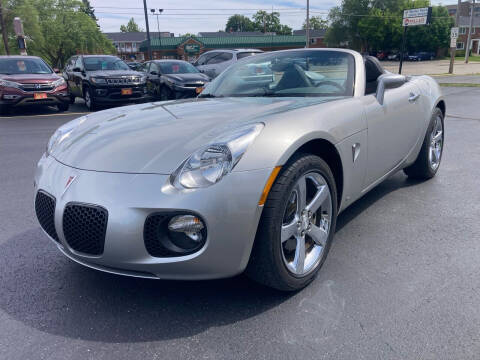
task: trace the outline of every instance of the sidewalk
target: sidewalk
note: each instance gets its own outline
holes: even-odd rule
[[[432,61],[412,62],[407,61],[403,63],[403,68],[402,73],[405,75],[420,75],[424,74],[431,75],[444,75],[448,74],[449,66],[449,60],[436,60]],[[467,65],[462,61],[455,60],[454,75],[463,75],[480,74],[480,62],[471,62]],[[382,63],[385,69],[394,73],[398,73],[399,62],[393,62],[387,61]]]

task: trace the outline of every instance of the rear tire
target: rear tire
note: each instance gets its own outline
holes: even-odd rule
[[[249,262],[245,273],[255,281],[282,291],[295,291],[303,288],[313,280],[326,259],[334,235],[337,215],[337,195],[334,177],[327,163],[319,157],[312,155],[300,154],[289,161],[283,168],[276,180],[268,196],[259,225]],[[303,192],[301,183],[305,183]]]
[[[77,98],[73,95],[70,95],[70,104],[74,104],[76,99]]]
[[[415,162],[411,165],[403,170],[408,177],[416,179],[426,180],[434,177],[439,169],[443,153],[444,141],[444,116],[442,112],[439,108],[436,108],[433,113],[419,154]]]

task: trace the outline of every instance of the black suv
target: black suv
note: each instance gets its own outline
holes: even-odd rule
[[[78,55],[70,58],[67,63],[63,75],[68,84],[71,102],[73,103],[76,97],[84,98],[86,106],[92,111],[99,105],[104,105],[134,102],[143,102],[149,99],[146,86],[146,74],[131,70],[127,64],[118,57],[105,55]]]

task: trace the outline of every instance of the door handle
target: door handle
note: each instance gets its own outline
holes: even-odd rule
[[[420,96],[420,94],[410,93],[410,96],[408,100],[411,103],[413,103],[417,101]]]

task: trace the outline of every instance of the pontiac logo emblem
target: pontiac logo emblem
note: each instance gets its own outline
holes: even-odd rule
[[[76,175],[74,176],[69,176],[69,177],[65,185],[62,195],[62,197],[74,181],[75,180],[77,176]]]

